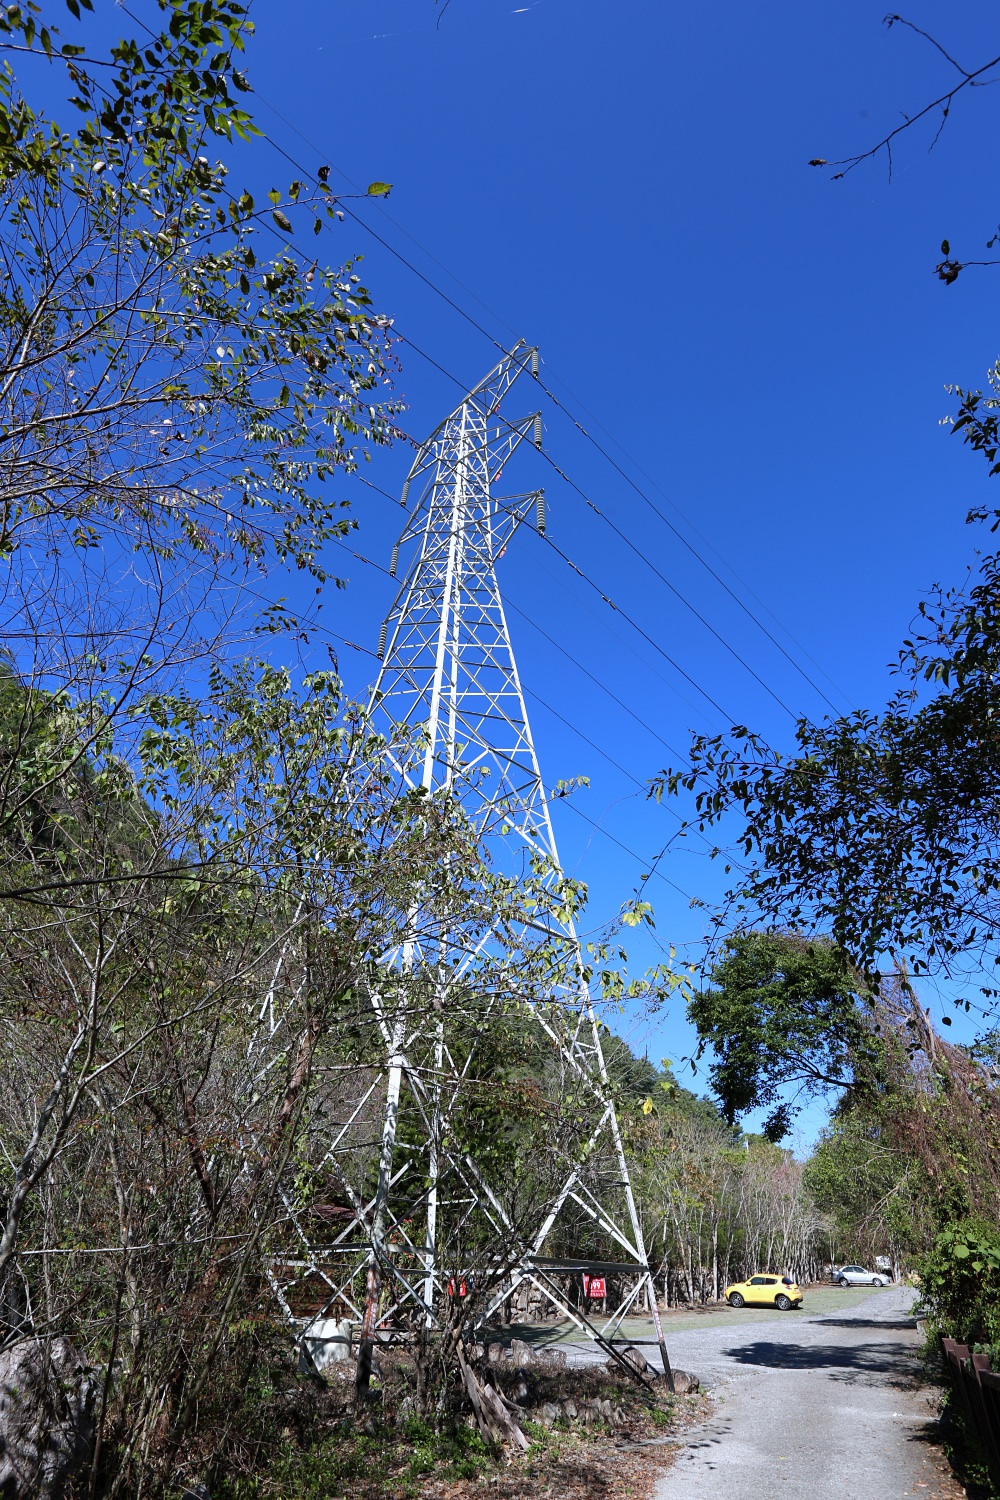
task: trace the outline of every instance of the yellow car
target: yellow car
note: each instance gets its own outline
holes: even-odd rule
[[[725,1289],[725,1298],[733,1308],[739,1308],[747,1304],[773,1306],[782,1311],[800,1307],[804,1295],[791,1278],[768,1274],[755,1276],[744,1282],[730,1285]]]

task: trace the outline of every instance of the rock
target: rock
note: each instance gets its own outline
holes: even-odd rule
[[[576,1402],[571,1397],[562,1402],[563,1410],[567,1419],[571,1421],[576,1420],[579,1414]]]
[[[301,1336],[302,1355],[299,1368],[308,1369],[310,1365],[321,1374],[331,1365],[351,1361],[351,1325],[349,1321],[339,1321],[331,1319],[314,1319],[304,1327]]]
[[[610,1400],[605,1398],[598,1401],[602,1417],[609,1425],[614,1423],[614,1411]]]
[[[622,1358],[639,1374],[645,1374],[650,1368],[644,1356],[639,1349],[633,1346],[628,1346],[621,1351]]]
[[[541,1406],[539,1415],[542,1422],[549,1429],[559,1418],[561,1414],[559,1407],[552,1403],[546,1402]]]
[[[484,1359],[486,1355],[485,1347],[481,1344],[477,1343],[470,1346],[467,1352],[467,1356],[470,1362],[477,1363],[481,1363]]]
[[[520,1403],[528,1399],[530,1394],[529,1387],[523,1379],[518,1382],[514,1392],[515,1400]]]
[[[0,1353],[0,1492],[6,1500],[61,1500],[67,1479],[89,1457],[94,1437],[94,1416],[98,1387],[95,1374],[65,1337],[53,1339],[29,1338]]]
[[[525,1342],[518,1339],[512,1339],[510,1350],[510,1355],[514,1363],[519,1366],[530,1365],[534,1358],[532,1348]]]
[[[493,1342],[487,1346],[486,1355],[487,1363],[492,1366],[496,1365],[502,1362],[505,1357],[506,1352],[503,1345],[499,1343]]]
[[[700,1389],[700,1381],[698,1377],[690,1372],[675,1368],[673,1372],[674,1392],[681,1395],[695,1393]]]
[[[540,1367],[546,1370],[564,1369],[567,1365],[567,1355],[565,1350],[545,1349],[538,1352],[537,1361]]]
[[[612,1420],[615,1425],[624,1425],[627,1420],[627,1415],[623,1407],[619,1406],[612,1410]]]

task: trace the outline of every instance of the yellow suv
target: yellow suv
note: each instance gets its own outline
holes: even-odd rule
[[[804,1299],[801,1290],[790,1278],[768,1274],[755,1276],[744,1282],[730,1285],[725,1289],[725,1298],[733,1308],[739,1308],[747,1304],[773,1306],[783,1311],[799,1307]]]

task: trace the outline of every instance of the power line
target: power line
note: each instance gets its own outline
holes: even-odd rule
[[[592,749],[598,753],[643,793],[648,795],[648,784],[642,781],[616,760],[601,746],[589,738],[574,724],[560,713],[545,699],[530,689],[524,688],[529,696]],[[686,819],[671,806],[665,804],[663,809],[681,825],[665,846],[647,867],[654,874],[658,864],[675,838],[687,831],[689,827]],[[698,829],[692,827],[692,831],[700,838],[711,853],[713,846]],[[645,884],[651,876],[647,874],[642,877],[641,885]],[[518,611],[531,625],[535,623]]]
[[[838,712],[836,706],[815,680],[795,659],[746,603],[739,596],[700,552],[602,445],[574,415],[560,398],[539,377],[539,384],[547,396],[581,434],[641,498],[672,534],[691,554],[832,710]],[[424,284],[438,296],[496,349],[505,354],[504,346],[475,318],[383,236],[378,233],[364,218],[352,209],[343,204],[343,211]],[[679,592],[634,544],[575,486],[583,497],[674,593],[678,595],[708,628],[787,712],[796,717],[765,682]],[[288,128],[293,130],[307,146],[321,154],[318,147],[269,101],[255,90],[255,94]],[[309,173],[287,150],[271,137],[266,137],[274,149],[299,171]],[[420,349],[416,350],[436,368],[461,387],[462,383]],[[414,238],[413,242],[448,275],[457,281],[453,274]],[[362,190],[341,167],[335,167],[340,176],[360,194]],[[413,239],[397,222],[396,227]],[[510,328],[495,312],[491,314]],[[465,288],[473,297],[477,296],[469,288]]]
[[[677,756],[686,767],[684,758],[663,736],[621,699],[582,663],[512,601],[508,599],[506,605],[518,614],[586,676],[593,682],[615,703],[651,735],[659,741],[672,755]]]
[[[701,686],[658,642],[606,593],[604,589],[567,556],[547,534],[536,532],[539,537],[559,555],[568,566],[596,592],[607,605],[617,613],[698,692],[704,697],[729,724],[737,722],[706,689]],[[460,379],[449,371],[412,340],[404,339],[411,348],[463,391],[468,388]],[[569,484],[587,499],[583,491],[564,475],[553,459],[548,459],[552,465]],[[785,709],[794,718],[791,709]]]
[[[654,874],[691,903],[696,903],[697,899],[663,874],[656,868],[670,842],[652,861],[646,860],[635,851],[592,819],[568,799],[558,799],[561,801],[566,800],[576,813],[593,827],[597,831],[635,859],[638,864],[649,871],[643,878],[641,883],[643,887]],[[529,695],[546,709],[566,727],[591,748],[600,754],[623,775],[641,791],[646,792],[646,784],[616,760],[602,747],[592,740],[577,726],[567,719],[547,702],[531,689],[526,689]],[[377,655],[366,648],[359,646],[328,627],[322,626],[317,623],[307,626],[312,630],[329,635],[360,651],[373,656]],[[548,639],[552,639],[522,610],[515,605],[511,605],[517,613]],[[379,564],[359,553],[351,552],[359,560],[384,573],[389,572]],[[672,807],[665,809],[683,825],[677,832],[682,832],[685,821]],[[602,684],[590,672],[586,673],[603,688]],[[563,652],[572,661],[576,661],[569,653]],[[604,689],[610,696],[615,697],[608,689]],[[552,642],[561,650],[557,642]],[[588,669],[580,667],[584,672]],[[344,542],[338,545],[345,546]],[[673,748],[667,745],[668,750]],[[637,721],[642,723],[641,719]]]
[[[732,716],[726,714],[719,703],[664,650],[626,611],[622,610],[598,584],[585,573],[549,538],[545,537],[544,539],[572,570],[593,588],[607,605],[621,615],[624,620],[676,670],[697,691],[725,718],[732,720]],[[471,323],[498,349],[502,349],[502,345],[498,344],[486,330],[466,313],[433,283],[402,257],[388,242],[383,240],[361,219],[351,210],[346,210],[354,220],[371,233],[392,253],[407,264],[411,270],[429,285],[457,311]],[[606,520],[623,540],[644,560],[643,555],[615,525],[609,521],[579,486],[566,475],[549,455],[544,455],[564,480],[568,484],[579,493],[601,518]],[[403,335],[399,336],[424,359],[460,389],[464,391],[466,387],[464,383],[449,371],[429,354],[414,342]],[[595,828],[641,863],[643,862],[638,854],[613,836],[608,833],[579,810],[575,808],[575,811]],[[389,571],[372,560],[350,548],[340,538],[331,538],[338,545],[362,562],[375,568],[379,571],[388,574]],[[287,151],[271,138],[265,137],[275,149],[299,171],[308,177],[313,175]],[[365,651],[366,648],[361,647],[326,627],[320,626],[318,622],[309,624],[308,628],[314,631],[329,635],[333,638],[340,640],[358,650]],[[767,691],[771,692],[766,683],[745,663],[712,626],[699,615],[698,617],[720,640],[755,677]],[[642,783],[629,772],[622,767],[584,735],[581,731],[577,730],[583,740],[601,753],[624,774],[638,786],[643,787]],[[145,29],[150,36],[154,34],[149,27],[132,13],[127,6],[123,6],[130,18]],[[394,498],[388,493],[370,481],[365,480],[363,476],[359,476],[362,481],[388,498]],[[683,599],[682,595],[654,568],[653,570],[662,581]],[[659,874],[659,877],[688,898],[688,894],[665,877]],[[246,590],[252,596],[263,600],[265,596],[259,594],[254,590]],[[405,437],[414,444],[416,441],[400,430],[400,435]],[[543,388],[553,401],[557,400],[543,385]],[[281,244],[287,243],[282,237],[274,234]],[[563,720],[569,728],[574,728],[567,721]],[[772,694],[780,704],[780,700],[772,691]],[[787,710],[791,715],[791,710],[782,704]],[[231,199],[233,194],[227,194]],[[556,717],[563,717],[557,714]]]
[[[758,627],[762,632],[823,699],[833,711],[837,712],[836,707],[826,694],[794,659],[753,612],[661,510],[580,422],[573,415],[562,401],[539,379],[539,383],[544,392],[557,408],[562,411],[578,430],[595,448],[615,470],[636,492],[671,532],[702,565],[714,579]],[[573,488],[594,511],[657,577],[699,620],[750,674],[794,721],[798,716],[725,638],[691,603],[652,562],[646,553],[636,546],[616,524],[607,517],[582,489],[543,451],[543,455],[564,480]],[[423,273],[404,255],[352,209],[343,204],[341,211],[345,213],[432,290],[475,329],[498,351],[507,353],[503,347],[478,320],[474,318],[430,278]],[[262,133],[274,150],[306,177],[324,187],[315,174],[301,164],[294,155],[272,137]],[[322,154],[314,143],[257,90],[253,90],[256,97],[307,145],[318,154]],[[462,390],[466,389],[464,383],[456,377],[423,349],[400,333],[401,339],[437,370]],[[720,706],[681,668],[661,648],[656,647],[678,671],[722,713]],[[360,193],[361,189],[342,168],[336,167],[337,173]],[[153,36],[151,29],[130,11],[127,6],[122,6],[132,19]],[[602,591],[602,597],[607,603],[611,602]],[[630,621],[635,629],[641,629]],[[732,721],[732,716],[723,714],[728,718]],[[430,253],[419,246],[426,254]]]
[[[686,597],[660,570],[651,560],[596,504],[564,471],[544,449],[539,449],[540,453],[567,484],[578,493],[585,502],[595,513],[654,574],[723,646],[793,720],[797,720],[798,716],[724,637],[698,610]]]
[[[392,224],[431,261],[486,311],[516,339],[521,336],[496,310],[489,307],[476,292],[457,277],[388,212],[383,202],[379,201],[377,205],[383,216]],[[381,241],[389,252],[416,275],[427,282],[428,286],[451,305],[457,313],[499,349],[506,351],[466,310],[449,298],[437,284],[424,277],[422,273],[388,241]],[[254,89],[255,97],[306,145],[320,156],[324,153],[311,140],[269,100]],[[365,190],[339,165],[330,161],[331,166],[358,195],[365,195]],[[368,232],[378,239],[368,223],[349,210],[345,210]],[[270,137],[265,137],[278,151],[283,149]]]
[[[676,537],[835,712],[836,708],[830,699],[690,542],[572,414],[565,405],[539,378],[541,388],[553,403],[636,492]],[[563,472],[551,457],[542,453],[561,476],[654,574],[705,626],[794,721],[798,716],[710,622],[691,603],[609,517],[605,515],[583,490]],[[480,333],[499,352],[507,352],[479,321],[474,318],[352,209],[344,205],[342,210]],[[400,338],[462,391],[468,387],[426,351],[400,332]],[[302,175],[316,179],[286,148],[269,136],[264,136],[272,147]],[[255,90],[255,95],[308,145],[319,154],[319,148],[285,118],[278,109]],[[338,166],[339,174],[360,193],[360,187]]]
[[[709,702],[727,723],[733,724],[738,721],[705,689],[625,610],[586,572],[581,568],[545,533],[534,533],[559,556],[572,572],[582,579],[613,610],[700,694]],[[440,365],[418,345],[407,339],[412,348],[464,392],[467,388],[459,378]],[[549,459],[564,479],[575,488],[580,489]],[[421,446],[408,434],[402,434],[415,446]],[[794,718],[791,709],[785,709]]]
[[[836,706],[825,692],[797,662],[754,613],[653,501],[545,384],[539,376],[539,385],[554,404],[643,500],[677,539],[702,565],[719,585],[725,591],[809,684],[834,712],[838,712]]]
[[[798,716],[794,712],[756,671],[725,638],[695,607],[686,597],[662,572],[641,549],[634,544],[631,540],[596,504],[576,482],[572,480],[550,455],[541,449],[543,456],[560,476],[610,528],[676,597],[731,654],[734,658],[775,701],[795,721]],[[554,394],[539,380],[541,387],[550,400],[570,418],[578,428],[594,445],[612,465],[642,497],[678,538],[707,569],[717,580],[747,612],[752,619],[756,619],[719,576],[663,514],[648,498],[620,467],[571,415]],[[506,352],[485,328],[468,314],[433,282],[422,273],[388,242],[381,237],[362,219],[350,209],[344,209],[350,216],[376,238],[391,253],[395,255],[416,275],[437,293],[451,306],[465,318],[497,349],[504,353]],[[624,611],[619,608],[600,587],[587,577],[586,581],[599,592],[603,600],[618,612],[622,614],[623,618],[655,648],[674,668],[678,672],[708,701],[732,724],[734,720],[733,716],[726,713],[716,699],[704,689],[661,647]],[[426,351],[404,335],[400,333],[401,340],[406,343],[426,361],[463,391],[467,388],[461,380],[450,372]],[[274,149],[298,171],[318,182],[317,178],[280,144],[269,137],[265,137]],[[581,572],[566,555],[561,552],[550,539],[546,539],[564,559],[574,571]],[[127,7],[123,7],[133,20],[139,24],[143,24],[129,11]],[[258,95],[276,114],[280,113],[262,97]],[[352,181],[346,174],[341,172],[347,182]],[[792,664],[796,665],[792,659],[788,657]],[[827,697],[827,702],[834,707]],[[805,673],[806,680],[811,681]],[[319,149],[312,145],[313,150]],[[822,692],[817,686],[816,691]],[[780,644],[775,641],[781,650]],[[766,629],[761,625],[760,629]],[[772,639],[769,633],[764,631]],[[302,135],[303,140],[307,139]]]
[[[637,852],[584,813],[572,800],[567,798],[565,802],[575,813],[605,838],[636,860],[640,866],[649,865],[650,861],[644,861]],[[697,899],[657,869],[652,869],[651,873],[683,897],[692,905],[701,904]]]
[[[783,623],[740,574],[731,565],[691,519],[669,496],[658,483],[628,451],[618,439],[567,385],[560,377],[553,376],[555,383],[561,386],[636,470],[681,518],[704,545],[730,571],[747,593],[766,612],[802,655],[849,704],[850,699],[822,666]],[[562,409],[567,417],[599,451],[603,452],[590,433],[580,425],[565,403],[561,403]],[[783,650],[780,643],[764,630],[779,650]],[[801,670],[792,658],[788,658],[797,670]],[[745,609],[743,602],[737,598],[736,602]],[[552,394],[546,387],[546,392],[551,398]],[[755,623],[761,623],[753,616]],[[816,686],[809,677],[811,685]]]
[[[576,564],[569,557],[549,536],[536,533],[591,589],[595,591],[608,606],[618,614],[699,693],[711,704],[727,723],[732,724],[737,722],[708,691],[701,686],[641,625],[606,593],[603,588]]]
[[[646,859],[582,811],[569,799],[559,798],[560,803],[566,803],[586,822],[600,834],[632,857],[641,868],[650,870],[642,881],[643,886],[653,874],[691,903],[697,905],[697,899],[655,868],[664,851],[652,861]],[[545,707],[568,728],[611,763],[622,774],[641,790],[645,791],[645,784],[624,767],[537,694],[528,688],[529,695]],[[377,658],[376,653],[318,622],[305,620],[303,624],[305,629],[341,642],[352,649]],[[359,553],[351,552],[359,560],[384,573],[389,572],[379,564]],[[269,602],[265,596],[247,586],[245,593],[264,602]],[[513,606],[530,624],[535,625],[525,613]],[[672,809],[668,809],[681,822],[685,821]]]

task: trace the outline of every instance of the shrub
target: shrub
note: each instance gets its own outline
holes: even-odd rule
[[[934,1319],[941,1333],[969,1344],[1000,1351],[1000,1226],[986,1219],[969,1218],[947,1225],[940,1230],[931,1248],[918,1262],[922,1288],[920,1310]]]

